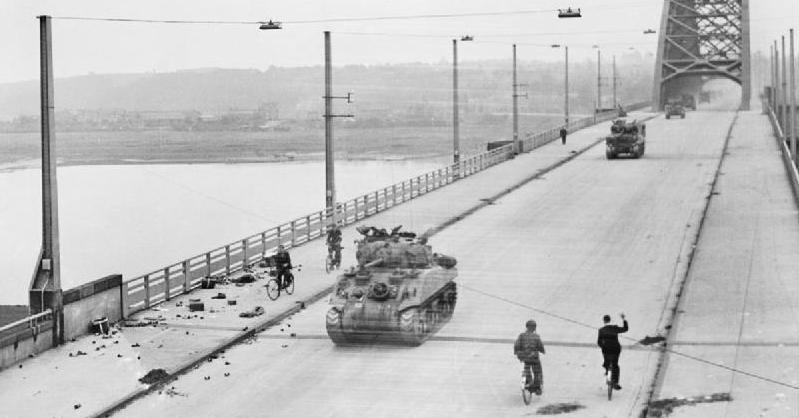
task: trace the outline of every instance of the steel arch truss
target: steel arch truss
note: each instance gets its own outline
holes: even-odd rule
[[[664,6],[659,37],[654,96],[654,103],[658,108],[662,106],[665,97],[669,92],[665,91],[667,84],[681,78],[688,77],[700,80],[702,76],[721,77],[728,78],[740,84],[743,88],[742,105],[748,107],[749,97],[749,23],[748,0],[664,0]]]

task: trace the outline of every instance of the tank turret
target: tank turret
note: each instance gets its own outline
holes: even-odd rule
[[[328,335],[335,344],[342,344],[372,341],[396,342],[413,345],[421,344],[449,320],[454,310],[456,299],[456,286],[454,280],[457,276],[456,258],[434,253],[426,237],[418,237],[413,232],[399,232],[400,226],[390,232],[372,227],[359,227],[362,238],[357,241],[357,267],[353,267],[338,277],[336,286],[330,298],[331,307],[327,313],[326,324]]]

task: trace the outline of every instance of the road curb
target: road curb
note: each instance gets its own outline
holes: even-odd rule
[[[665,341],[658,349],[658,358],[651,370],[648,378],[650,385],[640,407],[639,418],[647,418],[649,405],[657,394],[664,378],[664,374],[668,361],[667,353],[674,336],[673,331],[678,323],[677,312],[681,306],[682,296],[685,289],[701,236],[703,228],[724,161],[728,151],[728,147],[733,129],[738,119],[739,112],[737,110],[729,126],[721,152],[718,164],[714,173],[713,180],[708,189],[699,223],[691,243],[691,249],[688,254],[684,269],[678,282],[673,285],[665,304],[666,316],[657,328],[664,330]]]
[[[133,402],[164,387],[214,356],[277,324],[289,316],[298,312],[306,306],[316,302],[331,293],[336,285],[328,285],[305,300],[299,301],[295,306],[257,324],[252,328],[242,332],[211,349],[206,351],[201,355],[180,365],[165,378],[144,388],[137,389],[96,413],[89,416],[92,418],[108,417],[129,405]],[[436,227],[430,229],[426,236],[432,236],[483,208],[534,180],[569,162],[604,141],[604,136],[592,142],[588,145],[544,168],[486,199],[482,199],[480,203],[454,216],[447,219]],[[655,114],[640,120],[647,121],[659,115]]]

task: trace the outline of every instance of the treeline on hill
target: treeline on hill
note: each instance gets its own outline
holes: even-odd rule
[[[323,109],[323,67],[272,67],[265,71],[233,69],[200,69],[165,73],[89,75],[57,79],[55,87],[57,125],[62,129],[155,129],[200,130],[227,129],[272,129],[279,125],[274,121],[291,120],[321,125]],[[398,125],[413,126],[444,126],[451,123],[452,89],[452,70],[449,63],[416,64],[354,65],[333,68],[334,95],[341,96],[352,93],[353,103],[335,100],[336,113],[354,114],[355,118],[347,122],[348,126],[378,127]],[[461,64],[459,74],[461,116],[466,123],[479,123],[507,117],[511,111],[511,61],[468,61]],[[563,63],[530,61],[518,64],[518,81],[527,85],[519,90],[529,97],[520,99],[520,113],[555,113],[563,111]],[[5,131],[25,131],[38,129],[39,96],[37,80],[0,85],[0,128]],[[652,79],[652,57],[632,52],[617,58],[617,96],[620,103],[631,103],[649,98]],[[573,114],[593,112],[596,91],[596,63],[588,61],[570,64],[570,102]],[[611,107],[611,83],[609,77],[603,81],[604,107]],[[610,76],[608,64],[603,75]]]

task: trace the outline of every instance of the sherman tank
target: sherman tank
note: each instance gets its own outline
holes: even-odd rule
[[[336,345],[369,342],[384,342],[405,344],[415,346],[420,345],[450,319],[455,307],[457,270],[455,258],[434,253],[425,236],[418,237],[413,232],[400,232],[398,226],[389,232],[372,227],[358,227],[362,237],[357,242],[357,264],[338,277],[326,317],[326,328],[329,336]]]
[[[646,125],[636,120],[628,121],[624,119],[616,119],[611,126],[611,134],[605,138],[606,146],[606,159],[614,159],[620,154],[628,154],[635,158],[639,158],[644,155],[646,142]]]

